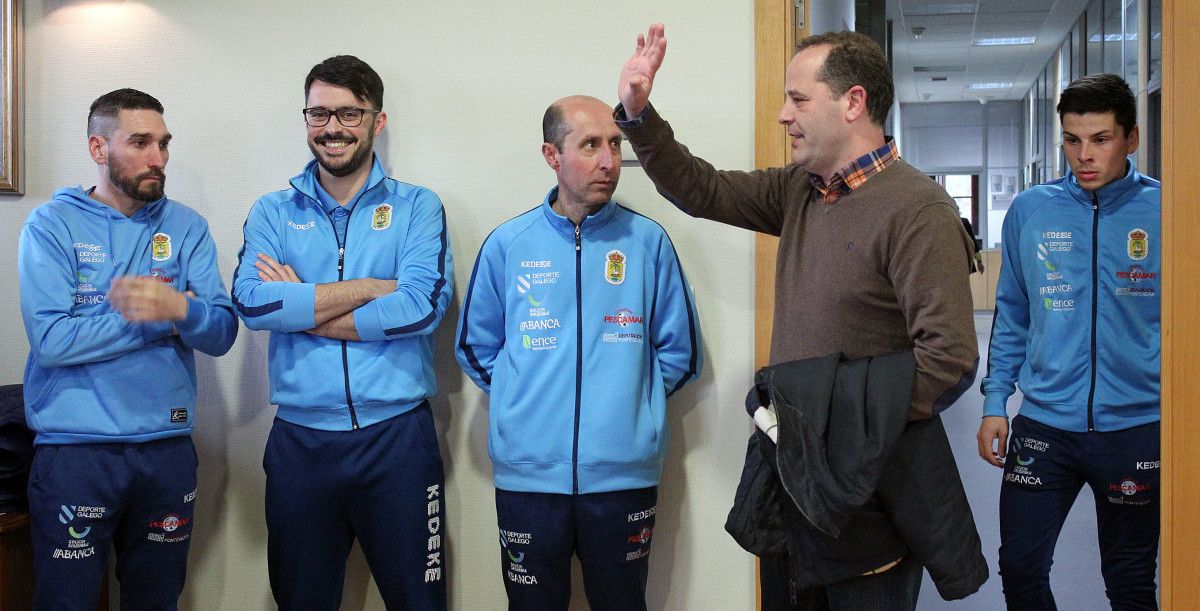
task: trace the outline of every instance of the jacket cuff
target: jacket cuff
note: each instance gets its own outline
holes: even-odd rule
[[[315,284],[307,283],[280,282],[283,287],[281,296],[284,306],[282,310],[282,327],[289,331],[306,331],[312,329],[316,326],[315,317]]]
[[[638,116],[633,118],[628,118],[625,110],[622,104],[618,103],[613,112],[613,117],[615,122],[620,129],[633,128],[641,127],[648,117],[656,114],[653,109],[652,105],[648,102],[646,106]]]
[[[206,310],[203,304],[199,299],[192,297],[186,297],[187,305],[187,312],[184,319],[175,323],[175,328],[182,333],[194,331],[198,330],[202,325],[206,317]]]
[[[154,321],[140,324],[143,341],[144,344],[148,344],[164,337],[171,336],[175,328],[174,322],[168,321]]]
[[[352,313],[356,331],[361,341],[381,341],[386,339],[383,330],[383,326],[379,311],[380,307],[375,300],[355,309]]]
[[[983,415],[984,417],[992,416],[1003,417],[1007,418],[1007,412],[1006,408],[1007,400],[1007,396],[997,395],[985,395]]]

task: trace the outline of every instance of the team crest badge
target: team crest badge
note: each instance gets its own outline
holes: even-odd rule
[[[1143,260],[1147,258],[1148,254],[1148,235],[1146,231],[1140,228],[1132,230],[1128,234],[1128,239],[1127,248],[1129,257],[1133,260]]]
[[[386,229],[391,226],[393,206],[387,204],[381,204],[374,209],[372,220],[372,229],[377,231]]]
[[[626,259],[626,255],[618,250],[613,250],[606,253],[605,280],[611,284],[615,285],[619,285],[623,283],[625,279]]]
[[[172,254],[171,238],[168,234],[162,233],[153,234],[151,247],[152,251],[152,259],[159,262],[168,260]]]

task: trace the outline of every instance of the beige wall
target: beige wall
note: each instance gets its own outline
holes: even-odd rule
[[[732,0],[484,3],[446,3],[364,0],[352,3],[188,1],[111,3],[67,0],[32,0],[25,3],[25,197],[0,197],[0,285],[10,297],[1,301],[0,382],[19,382],[27,348],[17,306],[16,245],[22,219],[60,185],[95,183],[96,171],[85,150],[84,124],[88,105],[98,94],[126,85],[144,89],[165,102],[167,124],[174,134],[167,193],[204,213],[211,225],[223,275],[229,279],[241,241],[241,224],[256,195],[283,188],[310,156],[303,142],[302,81],[309,67],[330,54],[353,53],[368,61],[384,76],[389,125],[377,148],[392,176],[431,187],[444,198],[461,292],[482,239],[496,224],[537,204],[554,177],[539,156],[541,111],[561,94],[588,93],[612,101],[618,72],[638,32],[654,19],[667,22],[671,49],[653,98],[685,143],[720,167],[747,168],[753,165],[753,5]],[[721,529],[738,479],[748,424],[740,405],[752,374],[752,235],[686,217],[660,198],[637,168],[625,168],[617,198],[663,223],[674,240],[697,295],[708,360],[703,378],[671,400],[672,443],[660,499],[650,586],[653,609],[739,609],[754,604],[754,562]],[[197,358],[201,388],[195,439],[201,459],[201,483],[188,586],[181,605],[190,609],[250,609],[270,607],[265,564],[261,456],[273,409],[266,403],[266,335],[243,330],[231,353],[219,359]],[[448,471],[450,583],[454,608],[503,609],[489,462],[485,450],[487,401],[453,363],[450,323],[437,334],[440,393],[435,405]],[[344,608],[383,609],[358,552],[352,558]]]

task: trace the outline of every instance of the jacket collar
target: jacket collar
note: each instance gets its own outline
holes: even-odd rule
[[[1121,204],[1127,199],[1127,195],[1135,191],[1140,185],[1139,176],[1134,167],[1133,163],[1126,160],[1127,170],[1124,176],[1106,185],[1095,191],[1100,207],[1107,208]],[[1093,191],[1083,189],[1079,184],[1069,167],[1064,180],[1067,189],[1074,199],[1091,207],[1093,203]]]
[[[328,212],[332,198],[328,197],[323,198],[318,194],[324,191],[318,180],[317,161],[314,157],[305,167],[303,171],[289,181],[293,188],[317,202]],[[356,197],[371,190],[385,179],[386,175],[380,163],[377,155],[373,155],[372,168],[367,180],[363,188]]]
[[[555,186],[548,193],[542,203],[541,208],[546,219],[557,231],[566,236],[573,238],[575,233],[575,225],[570,219],[555,212],[552,207],[552,203],[557,199],[559,187]],[[603,226],[615,215],[618,205],[614,200],[609,200],[596,212],[586,217],[581,225],[581,232],[590,233],[599,229]]]

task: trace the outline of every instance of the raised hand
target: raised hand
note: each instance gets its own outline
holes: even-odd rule
[[[667,41],[665,37],[663,24],[657,23],[651,25],[647,33],[638,35],[636,50],[622,68],[618,88],[618,96],[625,111],[626,117],[631,119],[639,115],[647,105],[654,78],[662,63],[665,56]]]

